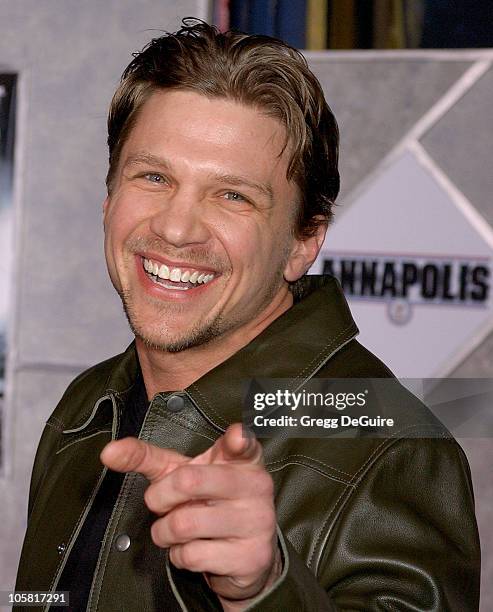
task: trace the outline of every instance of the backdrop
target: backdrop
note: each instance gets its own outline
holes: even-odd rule
[[[492,52],[405,51],[401,52],[314,52],[306,54],[340,123],[342,190],[336,217],[314,271],[326,268],[342,278],[364,341],[402,377],[454,376],[491,379],[493,371],[493,343],[489,272],[491,261],[493,215],[490,130],[490,109],[493,92]],[[2,281],[11,289],[7,319],[7,352],[5,392],[1,415],[1,454],[0,589],[12,589],[25,527],[28,483],[36,446],[45,421],[71,379],[84,368],[122,350],[131,339],[118,299],[107,278],[102,249],[102,204],[107,160],[105,133],[106,110],[121,73],[134,51],[139,49],[154,35],[153,28],[175,30],[183,16],[209,17],[209,3],[197,0],[167,1],[150,0],[130,1],[26,0],[0,4],[0,73],[17,74],[16,133],[13,180],[11,264],[2,267]],[[472,466],[483,549],[482,610],[490,610],[493,602],[493,533],[488,521],[493,495],[491,476],[493,443],[486,433],[461,440]],[[397,287],[406,263],[409,280],[417,274],[406,295]],[[373,290],[361,288],[362,267],[374,272]]]

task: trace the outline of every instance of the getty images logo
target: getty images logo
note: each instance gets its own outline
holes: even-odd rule
[[[387,303],[388,316],[394,323],[402,325],[411,320],[414,308],[424,305],[434,305],[471,308],[486,307],[490,296],[491,258],[454,255],[393,254],[375,254],[339,253],[323,260],[323,274],[332,274],[338,279],[346,296],[351,299]]]

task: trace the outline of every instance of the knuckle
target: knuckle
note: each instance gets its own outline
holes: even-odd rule
[[[159,496],[155,486],[150,484],[144,492],[144,501],[148,508],[153,512],[158,512],[159,508]]]
[[[270,506],[265,512],[263,520],[266,529],[271,535],[275,532],[277,528],[277,518],[274,507]]]
[[[265,568],[270,566],[272,562],[273,558],[272,548],[269,543],[261,547],[257,554],[258,554],[258,563],[261,568]]]
[[[241,572],[244,574],[255,574],[264,571],[272,562],[273,555],[270,543],[268,544],[262,539],[255,538],[250,540],[245,541],[241,561]]]
[[[257,516],[258,525],[260,526],[263,532],[268,534],[271,537],[277,526],[275,513],[272,508],[263,508],[259,509]]]
[[[184,467],[177,468],[175,472],[175,485],[180,492],[187,494],[194,493],[200,485],[202,481],[202,472],[195,466],[182,466]]]
[[[257,490],[260,495],[268,497],[272,497],[274,493],[274,485],[272,477],[266,471],[262,470],[258,475],[257,480]]]
[[[155,521],[151,526],[151,531],[150,529],[151,537],[152,541],[159,547],[163,547],[163,544],[161,532],[161,521]]]
[[[254,503],[245,508],[245,512],[248,516],[248,524],[252,533],[252,534],[267,533],[270,535],[276,528],[276,516],[274,506],[270,503],[265,503],[263,499],[259,499]]]
[[[171,546],[169,549],[169,558],[171,562],[175,567],[179,568],[183,568],[181,546],[175,545],[176,546]]]
[[[199,570],[202,564],[202,561],[200,553],[196,547],[189,545],[185,545],[181,547],[180,553],[182,565],[191,571],[195,571]]]
[[[186,512],[183,508],[183,510],[177,510],[168,517],[170,532],[176,537],[180,539],[184,537],[192,535],[195,525],[195,521],[190,512]]]
[[[266,540],[258,541],[254,543],[251,549],[251,557],[259,571],[271,566],[273,559],[273,554],[272,545],[271,541],[264,541]]]

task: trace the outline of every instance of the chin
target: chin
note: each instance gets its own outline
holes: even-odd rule
[[[175,353],[190,347],[191,341],[190,334],[186,333],[179,335],[172,335],[161,329],[153,329],[134,321],[127,317],[132,331],[135,336],[146,348],[159,351]]]
[[[176,353],[193,348],[205,345],[213,342],[216,338],[221,337],[235,325],[230,322],[229,324],[218,317],[214,321],[190,328],[185,331],[181,334],[172,335],[163,331],[162,329],[150,329],[146,326],[142,326],[130,317],[127,312],[127,318],[133,333],[143,344],[148,349],[171,353]]]
[[[133,330],[135,335],[148,349],[171,353],[176,353],[205,344],[211,341],[212,337],[199,336],[188,334],[181,337],[173,338],[166,337],[166,338],[158,334],[146,334],[140,333],[136,330]]]
[[[142,343],[148,349],[171,353],[176,353],[196,347],[208,344],[234,329],[242,322],[234,317],[223,318],[219,313],[210,320],[197,321],[191,325],[188,318],[186,322],[187,327],[178,332],[176,331],[178,322],[180,326],[184,325],[182,317],[173,317],[168,327],[154,323],[149,323],[152,321],[169,319],[169,311],[161,313],[152,308],[150,313],[145,307],[147,316],[143,317],[141,307],[147,305],[141,305],[137,308],[128,291],[120,293],[125,314],[132,332]],[[141,312],[141,316],[137,316],[137,312]]]

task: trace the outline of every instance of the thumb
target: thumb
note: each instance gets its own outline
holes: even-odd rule
[[[101,462],[112,470],[120,472],[137,472],[142,474],[151,482],[159,480],[168,474],[181,464],[190,461],[189,458],[175,451],[158,447],[133,437],[130,437],[110,442],[103,449],[100,455]]]

